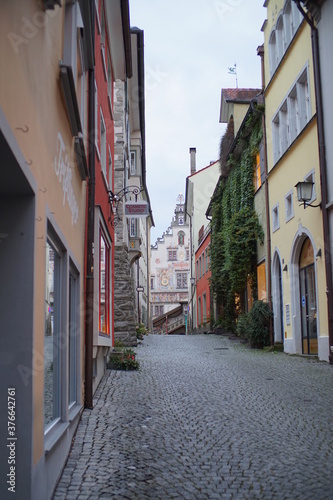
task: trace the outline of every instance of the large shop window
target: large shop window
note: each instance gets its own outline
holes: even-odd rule
[[[69,331],[68,354],[68,372],[69,376],[68,387],[68,399],[69,407],[76,403],[77,399],[78,373],[78,352],[80,336],[79,333],[79,324],[78,307],[79,303],[78,296],[79,291],[78,274],[72,264],[71,266],[69,276]]]
[[[99,332],[109,335],[110,333],[110,272],[110,248],[107,242],[106,238],[101,229],[100,234],[100,242],[99,265],[99,271],[100,275],[99,284]]]
[[[62,353],[61,346],[62,342],[61,335],[61,298],[62,293],[61,280],[62,253],[55,243],[48,240],[46,246],[46,278],[45,301],[45,327],[44,350],[44,426],[47,427],[53,422],[60,418],[61,414],[61,359]]]

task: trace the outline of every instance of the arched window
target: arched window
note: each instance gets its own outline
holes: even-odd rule
[[[179,246],[183,246],[185,242],[185,233],[182,231],[181,230],[178,234],[178,244]]]
[[[271,33],[269,41],[269,53],[270,71],[270,75],[272,76],[277,66],[277,63],[276,34],[274,29]]]

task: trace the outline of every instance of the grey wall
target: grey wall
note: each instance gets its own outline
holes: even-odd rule
[[[0,499],[13,498],[13,493],[8,491],[8,481],[10,449],[5,443],[15,443],[15,462],[16,484],[15,494],[17,498],[30,498],[31,482],[32,436],[32,411],[33,389],[32,362],[33,340],[33,305],[34,283],[34,249],[35,199],[34,195],[22,195],[0,196],[0,350],[0,421],[1,425],[0,436]],[[8,387],[15,387],[15,434],[16,440],[9,439],[7,424],[8,420]]]

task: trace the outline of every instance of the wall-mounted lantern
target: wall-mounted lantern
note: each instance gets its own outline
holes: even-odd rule
[[[309,203],[312,197],[313,186],[314,184],[313,182],[303,181],[302,182],[298,182],[295,186],[297,190],[297,194],[298,200],[302,205],[303,202],[304,209],[308,206],[315,208],[316,207],[320,207],[321,209],[322,204],[320,203],[316,205],[312,204]]]

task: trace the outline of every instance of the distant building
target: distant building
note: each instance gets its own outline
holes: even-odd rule
[[[151,270],[150,279],[152,310],[153,318],[163,315],[181,304],[188,304],[188,290],[190,263],[190,235],[189,224],[185,223],[184,210],[184,196],[179,194],[173,219],[170,226],[151,248]]]
[[[202,235],[202,227],[206,227],[208,223],[206,216],[206,211],[220,175],[220,162],[216,161],[198,171],[196,169],[196,148],[190,148],[190,170],[191,174],[186,179],[185,212],[186,217],[185,220],[189,223],[190,228],[192,251],[190,257],[191,261],[190,268],[191,279],[189,283],[189,292],[190,296],[189,305],[189,331],[197,330],[202,322],[198,322],[199,316],[197,311],[198,303],[198,290],[194,281],[196,281],[196,264],[195,260],[197,252],[202,242],[200,239]],[[200,307],[202,307],[201,301],[202,297],[200,298]]]

